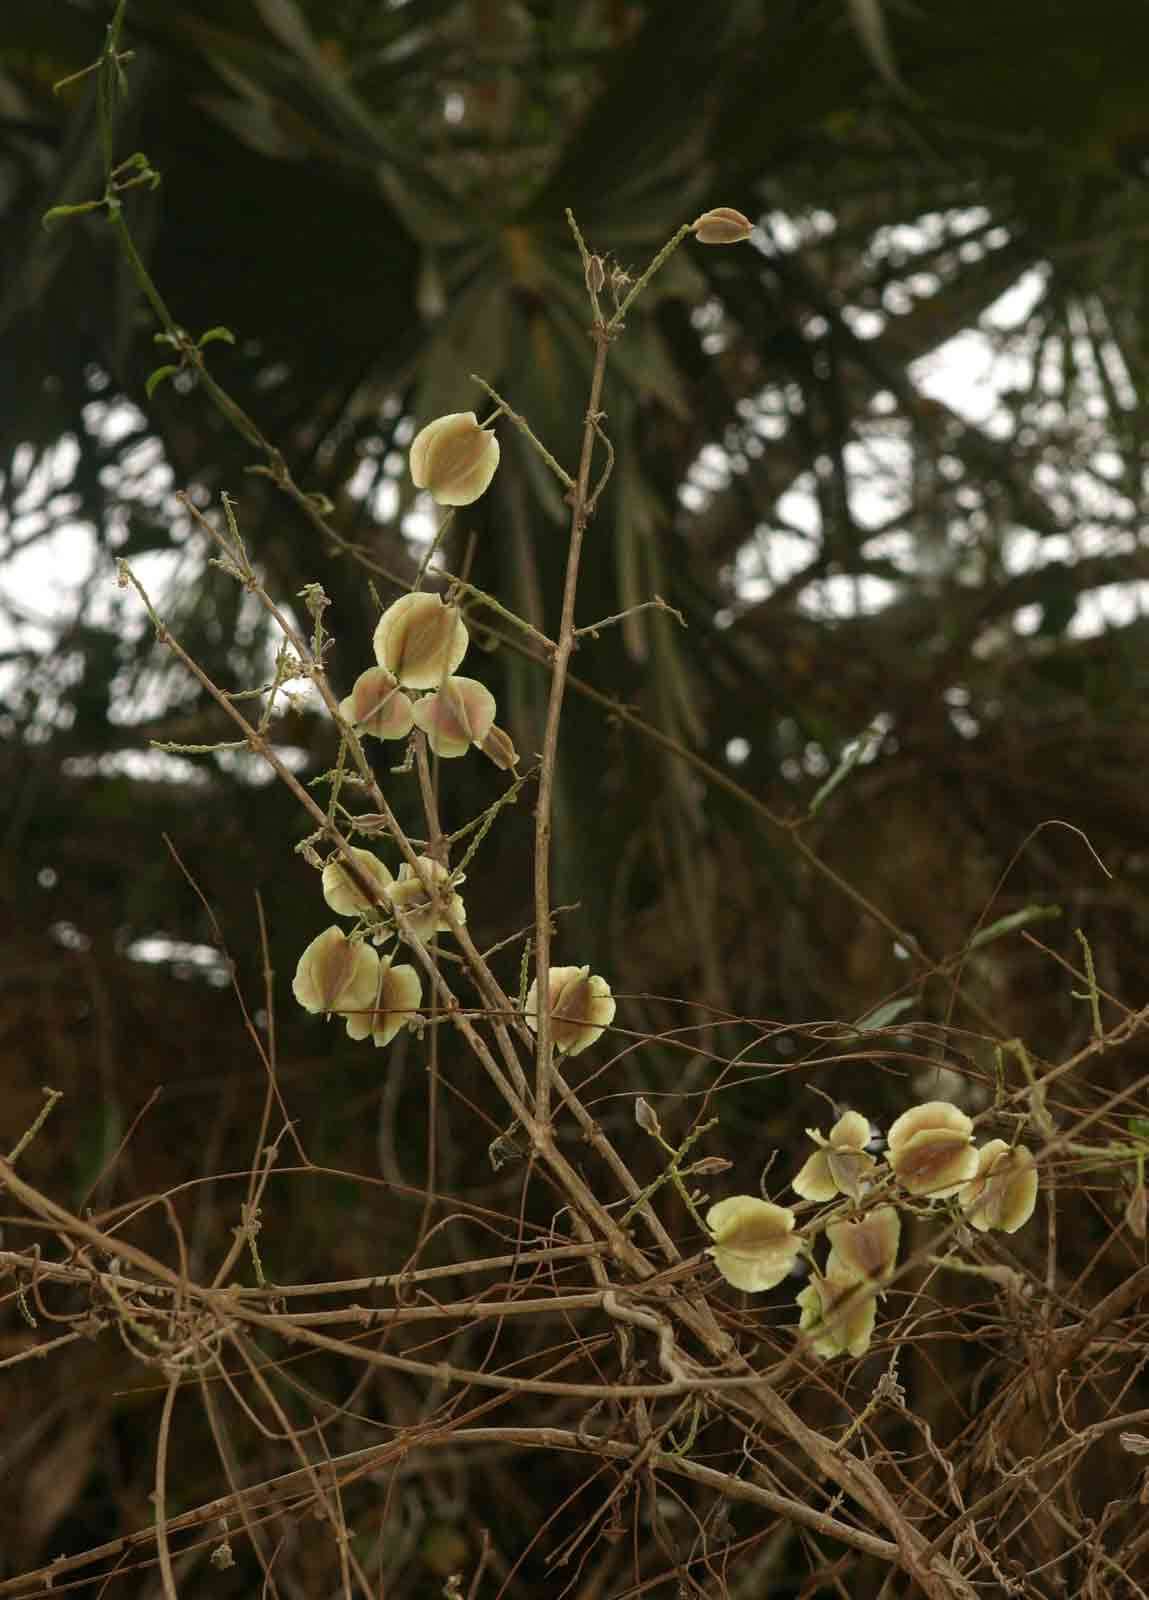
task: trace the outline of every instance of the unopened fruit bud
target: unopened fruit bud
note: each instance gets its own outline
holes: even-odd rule
[[[654,1137],[659,1137],[661,1133],[661,1127],[658,1117],[649,1103],[644,1097],[638,1096],[635,1102],[634,1113],[636,1123],[641,1130]]]
[[[496,725],[492,725],[479,747],[500,770],[513,770],[517,765],[519,758],[510,736],[502,729]]]
[[[700,243],[710,245],[727,245],[741,242],[749,238],[753,230],[752,224],[745,215],[731,207],[717,207],[704,213],[692,224],[692,230]]]

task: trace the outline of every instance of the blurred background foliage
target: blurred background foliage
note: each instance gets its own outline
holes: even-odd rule
[[[155,1138],[129,1142],[101,1199],[219,1169],[263,1086],[217,951],[211,906],[254,1016],[264,1005],[255,892],[266,914],[287,1099],[312,1134],[312,1158],[417,1184],[424,1174],[423,1074],[404,1045],[382,1088],[376,1060],[294,1014],[286,985],[299,950],[327,921],[310,870],[292,850],[305,828],[296,805],[245,758],[156,756],[148,741],[209,742],[232,735],[114,584],[115,558],[128,557],[186,650],[227,690],[266,682],[274,645],[252,600],[216,569],[174,494],[185,490],[210,514],[226,489],[267,590],[299,617],[302,586],[319,580],[330,597],[331,678],[342,694],[368,662],[377,609],[412,579],[432,526],[406,478],[405,445],[429,417],[484,406],[481,373],[573,467],[590,372],[585,294],[562,208],[571,206],[591,247],[633,273],[679,224],[711,205],[737,205],[760,225],[749,247],[679,250],[613,348],[604,407],[617,464],[589,533],[578,621],[583,624],[661,595],[688,624],[647,610],[579,648],[565,730],[556,836],[557,960],[591,960],[624,999],[620,1023],[732,1051],[744,1035],[709,1025],[715,1014],[795,1023],[859,1016],[899,992],[922,1022],[946,1020],[1064,1054],[1089,1034],[1089,1017],[1057,962],[1016,938],[968,957],[956,997],[949,968],[979,924],[1039,900],[1064,907],[1042,938],[1075,961],[1074,925],[1088,927],[1102,986],[1138,1005],[1147,989],[1145,401],[1149,215],[1149,10],[1128,0],[915,0],[142,0],[130,6],[118,155],[144,150],[164,182],[124,197],[139,249],[182,327],[235,331],[207,351],[208,368],[277,445],[302,488],[331,502],[329,539],[253,467],[261,461],[187,374],[144,392],[165,353],[101,215],[41,227],[42,213],[103,191],[91,78],[69,78],[98,56],[110,7],[81,0],[6,0],[0,23],[0,469],[5,1074],[15,1133],[49,1081],[69,1094],[38,1159],[65,1161],[73,1200],[83,1199],[156,1086]],[[488,495],[454,519],[442,562],[553,634],[565,552],[565,506],[517,433],[502,423],[503,464]],[[530,923],[530,794],[497,826],[469,875],[470,924],[485,947]],[[477,616],[472,658],[528,762],[539,747],[546,672]],[[291,1216],[290,1272],[361,1270],[350,1218],[330,1258],[331,1196]],[[729,1095],[731,1137],[787,1139],[816,1115],[812,1099],[758,1088]],[[278,745],[305,782],[332,763],[331,731],[304,695],[274,726]],[[652,1044],[611,1067],[605,1090],[675,1086],[691,1055]],[[444,806],[457,824],[489,804],[503,780],[476,757],[442,771]],[[867,729],[865,758],[808,822],[811,797]],[[386,777],[390,747],[376,763],[403,818],[419,832],[411,779]],[[438,1182],[465,1186],[466,1159],[446,1141]],[[845,1097],[873,1076],[847,1067],[821,1081]],[[771,1047],[784,1065],[808,1047],[783,1032]],[[501,974],[517,990],[517,946]]]

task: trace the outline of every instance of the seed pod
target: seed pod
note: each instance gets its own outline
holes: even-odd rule
[[[826,1270],[830,1275],[880,1283],[888,1281],[895,1268],[900,1235],[900,1218],[892,1205],[880,1205],[857,1220],[846,1220],[830,1225],[825,1232],[831,1248]]]
[[[842,1192],[855,1200],[860,1199],[862,1185],[874,1167],[874,1159],[865,1152],[870,1133],[868,1120],[858,1112],[848,1111],[832,1126],[828,1140],[816,1129],[807,1129],[807,1135],[820,1147],[804,1164],[790,1186],[803,1198],[817,1202],[826,1202]]]
[[[400,682],[415,689],[437,689],[458,668],[468,647],[469,637],[461,615],[456,607],[445,604],[438,595],[415,591],[402,596],[384,611],[374,632],[374,649],[378,663]]]
[[[978,1152],[978,1167],[972,1180],[961,1190],[960,1203],[971,1226],[982,1232],[996,1229],[1010,1233],[1016,1232],[1033,1215],[1038,1189],[1038,1175],[1032,1154],[1026,1147],[1019,1145],[1012,1148],[999,1138],[988,1142]]]
[[[598,1039],[603,1031],[613,1020],[616,1008],[609,984],[601,976],[591,975],[587,966],[579,967],[550,967],[548,976],[551,1019],[551,1037],[556,1051],[574,1056],[584,1050]],[[538,979],[531,983],[526,999],[524,1018],[533,1032],[538,1032]]]
[[[426,942],[436,934],[451,931],[451,916],[459,926],[466,923],[466,911],[462,898],[449,887],[450,873],[441,863],[429,857],[418,856],[423,876],[431,885],[430,893],[407,861],[401,864],[398,878],[386,890],[387,897],[395,913],[399,930],[408,940]]]
[[[955,1195],[978,1172],[978,1154],[972,1143],[972,1123],[964,1113],[948,1102],[930,1101],[915,1107],[899,1116],[890,1128],[888,1138],[888,1160],[899,1181],[911,1195],[940,1199]]]
[[[413,708],[414,723],[426,734],[432,751],[442,757],[458,757],[466,754],[472,744],[482,746],[492,727],[496,709],[495,698],[483,684],[470,678],[450,676],[438,691],[419,700]]]
[[[499,463],[500,447],[494,433],[480,427],[473,412],[447,414],[427,424],[413,439],[409,455],[411,477],[416,487],[428,490],[438,504],[457,507],[471,504],[485,492]]]
[[[319,935],[307,947],[300,958],[293,983],[293,993],[300,1005],[310,1012],[330,1014],[336,1011],[357,1011],[371,1005],[375,994],[379,961],[378,955],[370,945],[349,941],[339,927],[332,926]]]
[[[876,1316],[875,1295],[863,1288],[856,1277],[839,1275],[829,1263],[825,1277],[815,1274],[811,1282],[796,1297],[801,1312],[799,1328],[808,1335],[813,1353],[824,1360],[847,1353],[856,1358],[865,1354],[869,1347]]]
[[[346,1026],[349,1037],[358,1041],[372,1036],[376,1048],[387,1045],[404,1026],[416,1023],[422,998],[422,983],[416,970],[409,964],[392,965],[390,958],[382,958],[379,963],[378,980],[373,1002],[369,1008],[346,1017]]]
[[[354,916],[386,905],[385,890],[393,880],[393,873],[372,851],[352,846],[350,852],[362,877],[377,888],[377,900],[371,901],[353,880],[342,858],[333,858],[324,868],[322,878],[322,892],[329,907],[339,915]]]
[[[410,733],[413,723],[411,700],[399,687],[396,678],[383,667],[373,667],[358,676],[349,696],[339,703],[340,714],[353,725],[360,735],[370,735],[382,739],[403,739]]]
[[[790,1209],[749,1196],[739,1194],[710,1206],[705,1219],[715,1241],[709,1252],[723,1278],[734,1287],[753,1293],[773,1288],[788,1274],[801,1246],[801,1239],[793,1233],[794,1215]]]

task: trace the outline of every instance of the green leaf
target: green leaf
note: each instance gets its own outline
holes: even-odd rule
[[[104,206],[105,201],[101,199],[75,204],[54,206],[44,213],[41,219],[42,227],[48,228],[58,221],[97,210]]]
[[[1129,1132],[1136,1137],[1149,1139],[1149,1119],[1141,1117],[1129,1117],[1128,1122]]]
[[[1000,918],[974,934],[966,948],[970,951],[983,946],[1009,933],[1034,923],[1057,919],[1063,914],[1060,906],[1046,906],[1030,905]]]
[[[178,373],[180,369],[178,365],[168,364],[155,368],[146,381],[145,390],[149,400],[160,383]]]
[[[201,349],[209,343],[222,341],[234,346],[236,342],[234,332],[225,326],[219,325],[209,329],[199,338],[198,345]]]
[[[885,1027],[902,1015],[916,1004],[916,997],[910,996],[889,1001],[876,1008],[854,1024],[855,1030],[859,1032],[873,1031]]]

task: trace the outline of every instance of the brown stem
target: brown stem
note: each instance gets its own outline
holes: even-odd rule
[[[538,1122],[544,1129],[549,1125],[552,1081],[553,1045],[551,1029],[549,982],[551,936],[550,919],[550,857],[554,787],[558,748],[558,736],[568,668],[575,641],[574,614],[582,546],[586,523],[591,465],[610,335],[601,321],[592,329],[595,356],[578,473],[572,498],[570,538],[558,641],[552,666],[551,684],[543,746],[536,813],[534,872],[536,934],[537,1024],[535,1109]]]

